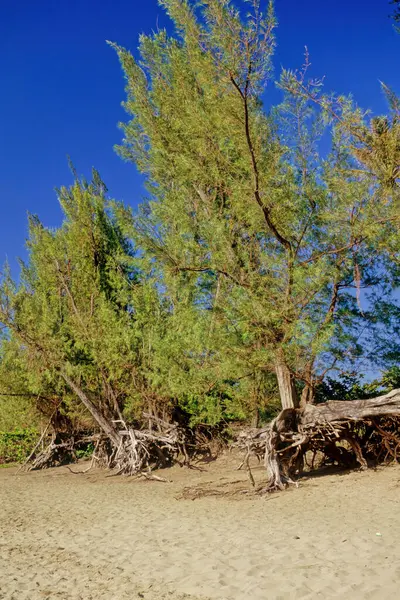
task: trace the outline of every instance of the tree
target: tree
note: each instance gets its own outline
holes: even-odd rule
[[[155,393],[149,382],[151,375],[152,340],[158,327],[163,328],[165,317],[154,284],[144,271],[145,260],[137,256],[133,244],[123,233],[124,222],[129,216],[123,206],[109,200],[106,195],[106,188],[95,171],[92,182],[76,181],[70,189],[62,188],[58,196],[65,216],[61,229],[53,231],[45,228],[37,217],[29,217],[29,261],[22,265],[21,284],[15,285],[7,271],[3,278],[0,293],[0,321],[6,326],[8,333],[1,365],[6,368],[10,351],[16,354],[11,362],[15,369],[20,364],[22,388],[13,392],[21,397],[27,392],[42,399],[49,415],[62,404],[70,419],[74,415],[100,428],[117,448],[122,444],[117,421],[127,418],[131,422],[146,409],[151,409]],[[12,393],[16,381],[11,381],[4,393]],[[163,399],[159,399],[159,410]]]
[[[312,98],[319,90],[319,83],[306,84],[307,63],[296,81],[309,91],[301,95],[293,90],[293,75],[284,71],[280,87],[287,92],[283,104],[267,114],[261,102],[271,76],[275,21],[271,4],[264,15],[257,0],[252,3],[246,21],[229,0],[207,0],[199,6],[184,0],[163,0],[159,3],[165,8],[176,26],[176,38],[163,31],[140,38],[140,62],[125,50],[115,45],[127,79],[127,99],[125,107],[132,120],[122,126],[125,142],[117,149],[124,159],[135,162],[140,171],[146,175],[151,199],[136,222],[141,244],[163,267],[163,280],[168,295],[178,288],[194,307],[207,307],[208,321],[196,359],[207,354],[217,367],[234,368],[235,378],[245,377],[249,365],[250,376],[264,372],[276,374],[283,409],[293,407],[311,400],[316,382],[345,355],[352,361],[363,351],[360,336],[366,321],[373,324],[373,313],[361,309],[361,291],[375,286],[385,295],[387,281],[382,276],[382,241],[399,216],[394,211],[389,179],[383,185],[358,168],[365,146],[354,147],[347,130],[338,123],[328,122]],[[341,99],[344,114],[354,116],[361,128],[362,114],[346,99]],[[331,137],[331,153],[326,160],[319,149],[319,140],[328,132]],[[218,324],[219,348],[209,352],[210,337],[206,333]],[[297,392],[303,388],[301,401]]]

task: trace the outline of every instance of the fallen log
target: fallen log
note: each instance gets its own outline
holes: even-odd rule
[[[301,412],[298,419],[300,426],[305,427],[312,424],[346,421],[357,421],[368,418],[388,416],[396,417],[400,417],[400,389],[396,389],[387,394],[375,398],[359,400],[343,401],[331,401],[317,405],[307,405]]]
[[[366,400],[340,401],[332,401],[317,405],[308,405],[300,409],[284,409],[266,428],[244,431],[239,438],[238,444],[246,453],[246,464],[249,454],[264,455],[264,464],[268,474],[268,485],[260,490],[267,492],[284,489],[290,484],[297,484],[297,480],[305,468],[308,457],[312,457],[308,468],[312,471],[317,453],[321,455],[323,464],[333,463],[346,468],[358,467],[364,469],[370,466],[400,459],[400,388],[384,395]]]

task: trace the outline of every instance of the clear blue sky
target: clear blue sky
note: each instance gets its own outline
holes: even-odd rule
[[[47,226],[59,226],[61,215],[53,188],[72,182],[65,156],[70,155],[80,174],[89,175],[92,165],[99,170],[113,196],[135,206],[144,194],[133,166],[122,162],[114,153],[113,146],[122,137],[116,125],[125,116],[120,104],[124,97],[124,82],[115,53],[104,43],[108,38],[135,51],[139,34],[168,23],[155,0],[0,0],[0,53],[1,75],[0,114],[0,264],[8,257],[11,265],[15,267],[15,256],[24,256],[27,211],[37,214]],[[302,65],[304,44],[309,47],[314,76],[326,75],[326,87],[342,93],[353,93],[359,104],[376,112],[386,110],[377,80],[381,79],[400,92],[400,36],[395,34],[389,18],[391,8],[387,0],[338,0],[331,2],[316,0],[275,0],[279,21],[276,75],[281,65],[293,68]]]

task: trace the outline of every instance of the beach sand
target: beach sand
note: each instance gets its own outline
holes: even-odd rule
[[[273,600],[335,598],[394,600],[400,596],[400,465],[372,471],[327,475],[302,480],[299,488],[261,498],[242,493],[249,489],[246,473],[235,470],[239,458],[227,453],[215,462],[203,465],[204,471],[175,467],[162,473],[173,483],[162,483],[118,477],[107,477],[102,472],[74,475],[65,467],[32,473],[16,473],[15,469],[0,469],[0,600],[137,600],[181,600],[228,599]],[[255,472],[258,478],[264,474],[259,467]]]

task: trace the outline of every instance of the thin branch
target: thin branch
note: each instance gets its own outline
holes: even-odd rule
[[[261,197],[260,188],[260,179],[256,156],[250,130],[250,119],[248,105],[248,91],[250,82],[251,68],[251,64],[250,62],[248,75],[245,86],[245,91],[243,92],[231,73],[230,74],[230,81],[238,92],[243,102],[245,121],[245,129],[246,139],[251,158],[254,180],[254,196],[258,205],[261,209],[268,227],[278,241],[289,253],[292,249],[291,242],[280,233],[271,218],[270,210],[264,203]]]
[[[225,271],[211,266],[209,267],[192,267],[188,266],[184,267],[176,265],[176,270],[184,272],[186,271],[191,272],[214,272],[224,276],[232,281],[237,285],[241,287],[248,288],[251,286],[237,279],[236,277]]]

